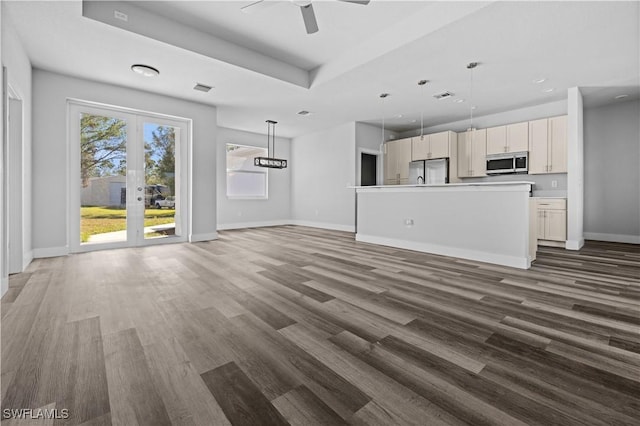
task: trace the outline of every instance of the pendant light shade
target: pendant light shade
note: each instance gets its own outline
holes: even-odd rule
[[[381,134],[382,144],[386,143],[385,142],[385,109],[384,111],[385,98],[389,96],[389,93],[382,93],[378,96],[382,99],[382,136]]]
[[[287,160],[275,158],[275,126],[278,122],[271,120],[266,120],[268,128],[267,137],[267,143],[268,153],[267,157],[254,157],[254,166],[261,167],[271,168],[282,169],[287,167]],[[271,155],[271,147],[273,147],[273,158]]]

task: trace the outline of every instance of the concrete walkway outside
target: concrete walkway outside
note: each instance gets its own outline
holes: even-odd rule
[[[121,230],[123,231],[118,231],[106,233],[91,235],[88,240],[88,243],[98,243],[115,242],[126,241],[127,235],[127,230]],[[144,235],[156,232],[160,232],[175,228],[175,222],[166,224],[151,226],[144,228]],[[166,234],[162,236],[154,237],[149,238],[165,238]]]

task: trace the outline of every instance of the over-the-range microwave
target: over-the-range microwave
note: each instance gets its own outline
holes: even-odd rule
[[[524,173],[528,173],[528,152],[506,153],[487,155],[486,160],[486,171],[487,175]]]

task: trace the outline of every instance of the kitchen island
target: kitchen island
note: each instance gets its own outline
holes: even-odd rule
[[[391,185],[356,187],[357,205],[356,240],[371,243],[525,269],[529,268],[535,257],[536,243],[534,205],[529,201],[533,182],[512,182],[428,185]]]

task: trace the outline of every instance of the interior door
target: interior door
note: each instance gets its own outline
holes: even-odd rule
[[[70,247],[73,252],[171,242],[186,241],[184,221],[187,204],[183,199],[187,195],[186,181],[186,145],[188,128],[185,122],[113,109],[73,103],[69,107],[71,147],[70,188]]]

